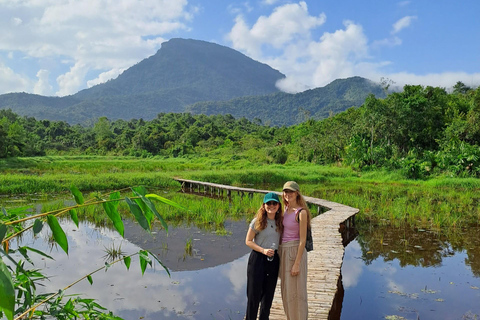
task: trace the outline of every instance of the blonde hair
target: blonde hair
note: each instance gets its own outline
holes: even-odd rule
[[[255,226],[255,230],[259,231],[264,230],[267,226],[267,217],[268,219],[267,213],[265,208],[265,204],[264,202],[258,210],[255,217],[256,219]],[[281,235],[283,232],[283,216],[282,212],[283,212],[281,203],[279,203],[279,207],[276,213],[275,214],[275,219],[276,231],[280,233]]]
[[[297,194],[296,199],[296,201],[299,206],[299,207],[303,208],[303,210],[307,212],[307,227],[310,228],[311,228],[311,213],[305,200],[300,191],[291,191],[294,192]],[[288,207],[288,202],[285,197],[284,194],[285,192],[282,193],[282,198],[283,202],[285,205],[285,207]]]

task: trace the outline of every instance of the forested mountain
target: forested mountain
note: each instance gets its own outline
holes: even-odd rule
[[[115,96],[138,95],[153,93],[161,96],[168,94],[182,101],[183,105],[205,100],[228,100],[236,97],[252,95],[262,95],[279,91],[274,84],[285,76],[267,65],[257,62],[237,51],[227,47],[203,41],[177,38],[164,43],[157,53],[123,72],[118,78],[85,90],[80,91],[75,97],[88,100],[102,98],[106,96]]]
[[[111,120],[122,119],[154,119],[159,113],[174,112],[186,112],[212,114],[230,114],[252,120],[256,118],[273,125],[288,125],[300,122],[310,117],[320,119],[354,106],[360,106],[370,92],[381,98],[384,94],[381,87],[365,79],[357,77],[341,80],[337,80],[325,87],[306,91],[298,94],[288,94],[280,92],[274,84],[285,76],[268,66],[253,60],[237,51],[217,44],[191,39],[171,39],[163,44],[157,53],[126,70],[117,78],[66,97],[47,97],[24,93],[15,93],[0,95],[0,109],[10,109],[19,115],[32,116],[37,119],[60,120],[72,123],[87,123],[100,117],[106,117]]]
[[[228,100],[236,97],[267,94],[279,92],[274,83],[286,76],[266,65],[258,62],[230,48],[209,42],[189,39],[172,39],[164,43],[161,48],[155,55],[143,60],[125,71],[117,78],[67,97],[44,97],[31,94],[19,93],[0,95],[0,109],[9,109],[21,115],[33,116],[39,119],[62,120],[72,123],[79,123],[89,119],[105,116],[110,119],[155,118],[159,112],[183,112],[185,106],[199,101],[220,100]]]
[[[480,178],[480,87],[472,89],[459,82],[450,94],[443,88],[406,85],[401,92],[392,92],[385,98],[377,98],[371,93],[362,105],[320,120],[309,119],[297,125],[274,127],[244,118],[235,118],[231,115],[193,115],[189,113],[162,113],[152,120],[134,119],[127,121],[120,119],[114,121],[101,116],[92,126],[71,125],[63,121],[36,120],[31,117],[22,117],[9,110],[0,110],[0,158],[13,157],[63,154],[70,155],[125,155],[147,157],[205,157],[226,163],[239,160],[255,163],[285,163],[289,161],[304,161],[316,163],[352,166],[362,170],[374,169],[401,170],[406,177],[417,179],[440,173],[450,176],[466,176]],[[342,81],[336,81],[336,92],[341,91]],[[292,109],[286,111],[284,116],[295,114]],[[275,116],[260,108],[259,113]]]
[[[295,94],[279,93],[262,96],[255,96],[238,98],[228,101],[199,102],[187,107],[186,111],[195,114],[215,115],[216,114],[231,114],[236,118],[245,117],[249,119],[259,118],[264,123],[270,125],[291,125],[305,121],[311,118],[318,119],[322,119],[334,114],[341,112],[353,106],[358,107],[362,105],[369,94],[373,94],[377,97],[381,98],[387,95],[381,86],[369,80],[359,77],[353,77],[346,79],[338,79],[324,87],[314,89]]]

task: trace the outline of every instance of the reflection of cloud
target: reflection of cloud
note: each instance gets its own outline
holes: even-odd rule
[[[391,291],[395,291],[402,292],[402,294],[405,290],[403,285],[397,283],[392,279],[388,279],[387,277],[386,282],[386,284],[387,288]]]
[[[238,299],[238,295],[246,295],[245,289],[246,285],[247,277],[246,278],[247,270],[247,265],[249,253],[241,258],[236,260],[229,264],[229,268],[224,270],[223,273],[229,280],[232,286],[233,291],[229,296],[233,297],[234,299]]]
[[[345,252],[345,257],[351,257],[347,258],[343,261],[342,270],[342,281],[344,288],[355,287],[358,283],[360,277],[362,273],[362,269],[364,264],[362,260],[356,258],[361,256],[362,254],[360,246],[357,241],[353,241],[345,248],[346,254]],[[347,251],[349,252],[347,256]]]
[[[86,280],[80,282],[66,292],[66,294],[78,293],[85,297],[96,299],[98,303],[117,315],[126,319],[137,319],[141,317],[145,320],[170,317],[192,319],[193,314],[200,319],[207,318],[213,313],[244,312],[246,277],[246,256],[237,259],[232,262],[212,268],[193,271],[171,272],[171,278],[158,263],[154,262],[152,268],[148,267],[142,277],[138,257],[134,255],[129,271],[122,262],[112,265],[106,272],[102,270],[92,275],[93,286]],[[72,222],[62,221],[62,227],[67,235],[69,243],[69,253],[68,257],[60,248],[55,247],[51,250],[45,242],[50,232],[47,226],[36,239],[28,239],[27,234],[22,240],[22,245],[27,245],[44,251],[55,258],[55,261],[45,260],[37,255],[31,255],[37,267],[43,268],[43,272],[50,277],[41,290],[48,292],[55,292],[96,269],[104,266],[105,247],[111,247],[113,243],[117,249],[121,243],[121,250],[127,254],[138,252],[140,248],[120,237],[116,232],[105,229],[96,229],[83,222],[78,229]]]
[[[375,264],[377,263],[372,264],[369,268],[370,271],[383,275],[392,276],[396,273],[397,273],[397,269],[394,267],[393,266],[391,262],[385,262],[387,263]]]

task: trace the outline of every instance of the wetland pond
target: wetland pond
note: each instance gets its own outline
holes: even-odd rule
[[[248,226],[247,221],[225,221],[226,235],[219,235],[193,227],[169,227],[168,237],[163,230],[154,231],[152,235],[146,233],[136,223],[125,220],[125,239],[107,228],[96,227],[88,222],[82,222],[78,228],[67,220],[61,224],[67,235],[70,247],[68,256],[59,248],[50,242],[46,227],[35,239],[28,232],[19,240],[21,244],[41,249],[55,258],[53,262],[34,255],[35,266],[51,277],[44,285],[47,292],[56,291],[105,264],[106,248],[114,246],[129,255],[143,248],[151,251],[169,268],[171,276],[156,262],[141,275],[138,259],[134,257],[129,271],[123,264],[114,264],[106,272],[102,271],[93,275],[93,286],[86,279],[68,290],[65,294],[80,294],[84,297],[97,299],[100,304],[124,319],[243,319],[246,305],[246,269],[249,250],[243,242]],[[479,227],[453,233],[446,237],[430,231],[387,227],[371,228],[360,225],[358,236],[346,246],[342,272],[342,281],[336,301],[336,311],[332,316],[332,320],[371,319],[478,319],[480,314],[480,252]],[[191,253],[186,249],[188,240],[192,243]]]

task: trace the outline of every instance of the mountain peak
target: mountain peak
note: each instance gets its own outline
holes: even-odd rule
[[[304,120],[308,114],[317,119],[342,111],[348,107],[361,105],[368,93],[384,92],[369,81],[359,77],[336,80],[325,87],[308,90],[297,94],[282,93],[276,86],[276,82],[286,76],[267,65],[254,60],[235,50],[218,44],[200,40],[174,38],[163,43],[160,49],[153,55],[141,61],[125,71],[115,79],[81,91],[74,95],[65,97],[46,97],[35,95],[18,93],[7,95],[0,95],[0,109],[11,109],[16,113],[41,119],[62,120],[72,123],[86,123],[99,117],[105,116],[111,120],[122,119],[128,120],[142,118],[146,120],[154,119],[159,113],[178,112],[187,112],[209,114],[222,114],[229,113],[236,117],[258,118],[267,123],[278,125],[290,125]],[[300,115],[292,117],[292,110]]]
[[[184,99],[187,104],[199,101],[214,100],[225,100],[248,95],[261,95],[280,91],[275,87],[276,82],[286,76],[266,65],[256,61],[231,48],[200,40],[174,38],[163,43],[161,47],[156,54],[145,59],[123,72],[118,78],[80,92],[76,96],[83,99],[89,99],[107,95],[144,94],[150,92],[165,92],[172,91],[185,93]]]

